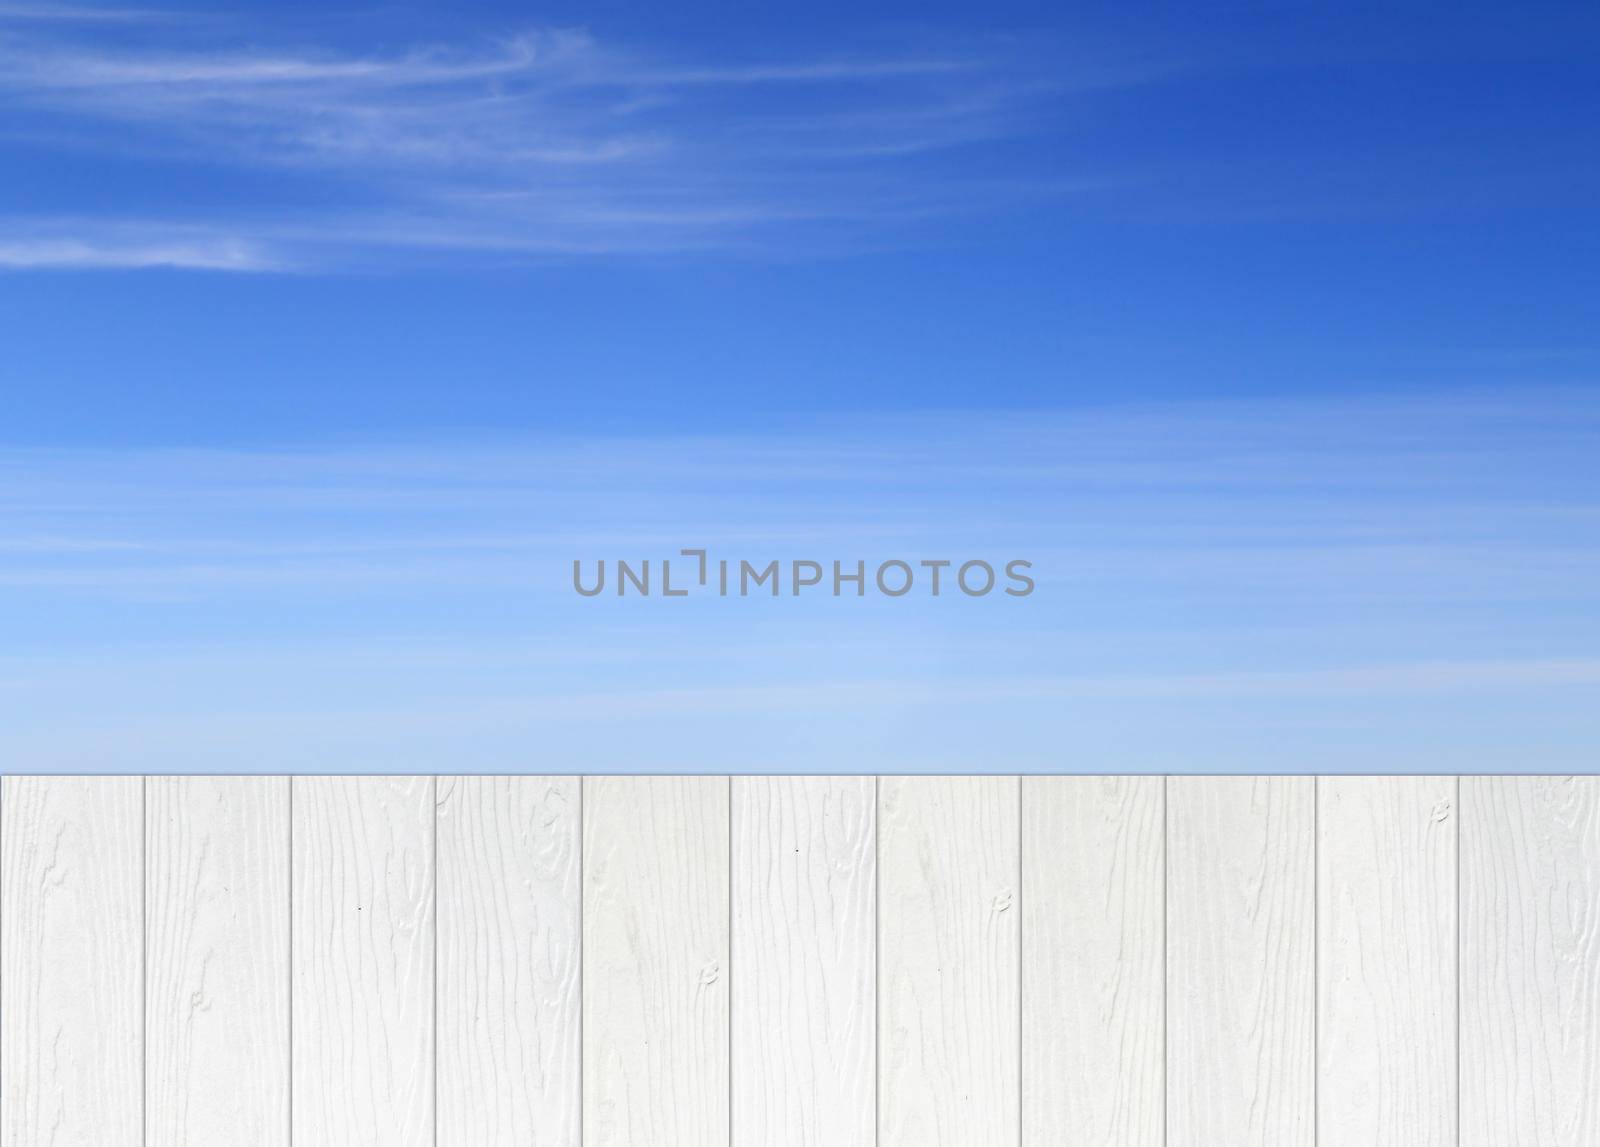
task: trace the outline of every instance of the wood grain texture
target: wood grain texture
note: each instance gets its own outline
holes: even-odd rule
[[[151,777],[146,783],[147,1027],[148,1141],[175,1147],[205,1147],[223,1142],[243,1147],[286,1147],[289,1141],[289,781],[285,778],[207,777]]]
[[[584,1142],[591,1147],[726,1147],[729,1141],[729,781],[722,777],[593,777],[584,780]]]
[[[1168,1142],[1175,1147],[1311,1147],[1315,1131],[1314,964],[1315,954],[1314,783],[1312,778],[1172,778],[1168,782],[1168,1085],[1167,1098]]]
[[[1015,1147],[1019,1137],[1020,1077],[1019,891],[1020,863],[1019,786],[1016,777],[884,777],[880,783],[879,828],[879,1142],[882,1147]]]
[[[295,777],[292,788],[293,1138],[296,1147],[410,1147],[434,1142],[434,782],[431,778]]]
[[[1600,1143],[1600,777],[1463,777],[1462,782],[1461,1060],[1462,1144],[1471,1147],[1576,1147]]]
[[[871,777],[735,777],[732,783],[733,1023],[732,1141],[769,1147],[870,1147],[874,1142],[876,787]]]
[[[579,1147],[581,1131],[580,1037],[581,845],[580,781],[573,777],[440,778],[438,821],[438,1144],[447,1147]]]
[[[3,939],[0,943],[0,1142],[17,1147],[135,1147],[143,1144],[143,781],[139,778],[6,778],[0,796],[0,910],[3,914]]]
[[[1600,1142],[1600,778],[928,778],[882,778],[828,778],[521,778],[6,778],[0,785],[0,1145],[421,1145],[974,1147],[1403,1144],[1407,1147],[1585,1147]]]
[[[1421,777],[1329,777],[1318,783],[1318,1134],[1320,1143],[1406,1144],[1410,1147],[1442,1147],[1456,1142],[1456,779]]]
[[[1030,1147],[1070,1143],[1094,1147],[1160,1147],[1164,1134],[1164,889],[1165,837],[1163,780],[1159,777],[1028,777],[1022,779],[1022,908],[1023,1143]]]

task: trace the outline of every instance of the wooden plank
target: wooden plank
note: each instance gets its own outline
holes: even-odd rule
[[[1451,777],[1331,777],[1318,780],[1318,1136],[1321,1143],[1402,1143],[1416,1147],[1443,1147],[1456,1142],[1456,779]]]
[[[438,1141],[441,1147],[579,1147],[581,1110],[580,1059],[581,822],[579,780],[572,777],[471,777],[440,779],[438,822]]]
[[[1020,863],[1019,782],[1015,777],[884,777],[880,783],[879,1143],[884,1147],[1015,1147],[1019,1137],[1020,1077],[1019,895]]]
[[[718,1147],[729,1143],[729,781],[722,777],[592,777],[584,781],[584,1142],[592,1147]]]
[[[246,1147],[284,1147],[289,1141],[289,781],[285,778],[207,777],[150,777],[146,783],[147,1026],[148,1142],[190,1147],[226,1143]]]
[[[1309,1147],[1314,1141],[1315,1073],[1314,914],[1314,782],[1312,778],[1172,778],[1168,782],[1168,1142],[1174,1147]]]
[[[733,1045],[732,1142],[780,1147],[869,1147],[875,1142],[875,783],[872,777],[736,777],[732,781]]]
[[[18,1147],[136,1147],[143,1144],[143,783],[140,778],[6,777],[0,795],[0,987],[3,991],[0,1025],[0,1141]]]
[[[391,1147],[434,1143],[434,943],[433,914],[434,782],[431,778],[295,777],[292,788],[293,1134],[294,1144],[380,1144]]]
[[[1540,1147],[1576,1147],[1600,1143],[1600,777],[1466,777],[1462,778],[1461,1063],[1461,1144],[1471,1147],[1536,1144]]]
[[[1028,777],[1022,779],[1022,902],[1023,1144],[1040,1146],[1072,1143],[1160,1147],[1164,1138],[1164,868],[1165,858],[1164,789],[1161,777]]]

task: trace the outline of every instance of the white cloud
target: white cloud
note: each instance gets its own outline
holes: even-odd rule
[[[335,598],[378,587],[522,587],[531,597],[560,594],[565,561],[700,544],[780,555],[821,548],[864,557],[899,549],[1027,552],[1062,599],[1099,600],[1108,586],[1124,601],[1204,600],[1299,611],[1309,602],[1504,608],[1508,602],[1585,603],[1596,597],[1600,487],[1583,476],[1600,426],[1600,409],[1589,394],[1526,390],[1241,402],[1220,401],[1007,414],[930,415],[834,422],[787,434],[437,442],[430,445],[241,451],[0,451],[0,582],[14,595],[179,593],[193,598],[280,592]]]
[[[1600,481],[1591,464],[1600,411],[1592,392],[1506,389],[852,419],[772,434],[443,441],[251,450],[0,450],[0,755],[36,763],[284,768],[526,765],[533,748],[567,764],[661,761],[661,747],[687,744],[680,768],[873,759],[916,769],[1004,760],[1007,767],[1274,769],[1554,768],[1593,754],[1600,582]],[[1040,589],[1027,599],[577,599],[569,587],[572,559],[662,558],[701,544],[726,558],[1030,557]],[[714,744],[684,732],[715,717]]]
[[[92,22],[59,20],[41,31],[0,36],[0,129],[14,137],[111,159],[130,156],[169,166],[168,180],[184,188],[185,214],[165,225],[213,229],[253,248],[249,257],[209,257],[205,250],[143,242],[120,249],[74,235],[41,243],[0,230],[8,267],[183,266],[265,269],[287,262],[302,268],[366,261],[395,250],[481,258],[675,253],[687,250],[834,251],[877,243],[907,222],[954,212],[979,211],[1076,186],[1043,179],[982,180],[952,163],[935,177],[911,167],[972,143],[1027,131],[1057,84],[989,50],[935,51],[912,45],[879,54],[745,62],[672,60],[602,44],[582,30],[538,30],[497,41],[381,53],[340,46],[246,48],[215,25],[157,37],[103,31]],[[320,187],[319,208],[295,212],[205,195],[195,174],[217,164],[276,173]]]
[[[132,24],[169,19],[171,14],[155,10],[99,8],[92,7],[46,4],[0,4],[0,22],[43,23],[61,22],[72,23]]]
[[[163,241],[158,237],[120,241],[90,238],[7,238],[0,234],[0,269],[180,269],[239,272],[277,270],[280,266],[250,241],[224,238],[184,241]]]

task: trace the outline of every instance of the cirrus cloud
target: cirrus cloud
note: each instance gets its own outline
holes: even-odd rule
[[[0,141],[112,163],[157,164],[174,213],[153,219],[93,214],[0,222],[0,267],[174,266],[227,270],[319,269],[395,256],[514,259],[718,251],[829,253],[882,244],[921,220],[978,211],[1096,184],[1025,172],[984,179],[957,157],[966,148],[1030,132],[1065,83],[993,46],[899,47],[805,58],[712,61],[669,58],[602,42],[582,29],[541,29],[465,44],[425,44],[399,51],[297,41],[263,47],[220,20],[180,30],[139,21],[0,17]],[[257,173],[303,188],[296,211],[240,191],[235,179],[225,195],[204,190],[217,171]],[[1135,77],[1082,70],[1070,86],[1121,85]],[[176,245],[163,235],[177,229],[202,238]],[[93,234],[109,229],[125,237],[117,243]]]

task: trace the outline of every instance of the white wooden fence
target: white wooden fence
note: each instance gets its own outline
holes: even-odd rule
[[[1600,1141],[1600,778],[825,778],[8,778],[0,794],[0,1142],[8,1145],[604,1147],[1007,1147],[1047,1145],[1592,1147]]]

